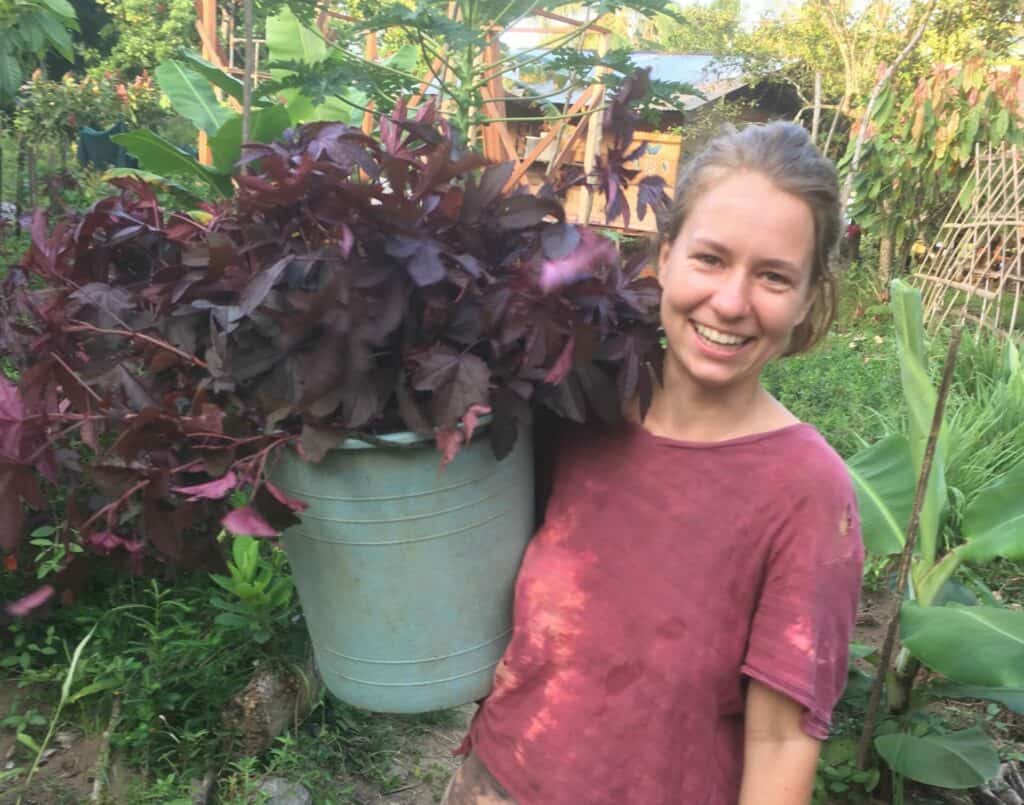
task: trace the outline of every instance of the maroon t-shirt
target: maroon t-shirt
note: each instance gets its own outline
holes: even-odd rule
[[[856,614],[863,557],[854,492],[844,464],[813,427],[801,424],[717,443],[682,442],[655,436],[635,424],[600,433],[577,433],[560,453],[544,524],[527,549],[516,585],[513,638],[495,672],[494,688],[474,718],[467,743],[519,805],[736,805],[741,775],[745,677],[755,678],[793,698],[805,708],[804,730],[818,739],[827,737],[831,713],[846,681],[848,645]]]

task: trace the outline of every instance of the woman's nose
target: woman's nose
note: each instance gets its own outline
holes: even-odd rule
[[[721,283],[712,296],[710,301],[713,309],[722,319],[736,319],[744,316],[750,311],[750,285],[744,272],[737,270],[732,270],[724,274],[721,279]]]

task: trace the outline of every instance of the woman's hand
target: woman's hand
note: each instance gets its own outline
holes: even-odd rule
[[[807,805],[811,799],[821,742],[806,734],[800,726],[804,708],[794,700],[756,680],[751,679],[748,688],[745,712],[744,761],[739,805]]]

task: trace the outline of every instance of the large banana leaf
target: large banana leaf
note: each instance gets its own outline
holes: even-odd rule
[[[266,37],[270,62],[296,62],[313,65],[323,61],[328,53],[327,44],[319,33],[301,24],[291,10],[286,7],[280,12],[267,20]]]
[[[243,102],[244,94],[242,82],[217,67],[203,58],[196,51],[186,49],[181,52],[181,60],[193,70],[240,104]],[[261,98],[254,98],[254,103],[261,102]]]
[[[1000,702],[1010,709],[1017,713],[1024,714],[1024,687],[988,687],[973,685],[966,685],[946,682],[931,685],[928,690],[929,694],[941,698],[952,698],[977,699]]]
[[[1000,557],[1016,561],[1024,560],[1024,463],[1020,463],[995,482],[982,490],[964,512],[963,533],[967,542],[957,550],[965,561],[981,563]]]
[[[990,740],[979,727],[947,734],[931,734],[919,737],[905,733],[898,733],[877,737],[875,746],[880,755],[894,771],[908,778],[925,784],[952,789],[966,789],[980,785],[998,775],[1000,763],[999,757]]]
[[[943,607],[922,606],[909,601],[902,604],[900,627],[901,639],[910,652],[927,666],[956,682],[989,687],[1024,688],[1024,611],[984,606],[969,606],[951,605]]]
[[[183,62],[171,59],[160,64],[155,72],[157,82],[161,89],[168,97],[174,110],[191,121],[198,128],[212,135],[232,116],[232,112],[219,104],[211,88],[207,78]]]
[[[865,546],[873,554],[883,556],[901,552],[912,507],[916,484],[913,461],[907,439],[902,434],[892,434],[856,454],[846,463],[856,490]]]
[[[230,174],[241,155],[241,115],[236,115],[224,123],[215,135],[210,138],[209,143],[216,169]],[[277,105],[252,112],[250,123],[250,143],[269,143],[278,138],[291,123],[288,112],[284,106]]]
[[[164,176],[183,176],[195,178],[205,183],[216,194],[226,198],[233,194],[233,187],[230,176],[201,165],[197,160],[160,137],[147,130],[137,130],[112,136],[111,140],[124,147],[137,159],[144,170]]]
[[[909,412],[909,438],[916,476],[920,473],[935,407],[937,394],[928,376],[921,296],[920,291],[896,279],[891,286],[891,307],[893,311],[904,398]],[[918,543],[921,555],[926,565],[931,565],[935,560],[943,511],[947,497],[944,458],[944,437],[940,436],[934,455],[927,489],[920,515]]]
[[[0,103],[15,96],[21,84],[21,68],[15,55],[12,35],[0,30]]]

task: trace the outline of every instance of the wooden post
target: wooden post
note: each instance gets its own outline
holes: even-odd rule
[[[604,87],[599,80],[591,87],[591,100],[584,156],[584,170],[586,182],[582,189],[578,223],[588,225],[599,180],[595,173],[598,153],[601,147],[603,131],[602,121],[603,113],[598,111],[604,100]],[[609,42],[609,34],[604,34],[601,38],[597,54],[602,57],[607,53]],[[607,68],[598,68],[594,73],[598,79],[607,72]]]
[[[249,142],[251,130],[250,126],[252,101],[252,92],[255,69],[253,4],[254,0],[243,0],[244,4],[245,48],[245,60],[243,76],[243,98],[242,121],[242,132],[241,136],[242,144]]]
[[[365,60],[375,62],[378,57],[378,44],[376,32],[370,32],[367,36],[364,53]],[[368,136],[372,133],[374,126],[374,116],[370,111],[366,111],[363,116],[362,125],[362,132]],[[371,99],[367,104],[367,108],[371,110],[375,107]]]
[[[506,118],[506,105],[504,101],[496,100],[503,97],[505,93],[501,73],[490,69],[500,58],[499,42],[495,34],[490,32],[484,54],[486,68],[491,74],[486,86],[486,95],[490,100],[482,110],[488,118]],[[516,158],[514,144],[510,146],[511,139],[503,122],[489,124],[485,124],[484,131],[485,157],[497,162]]]
[[[217,0],[196,0],[198,16],[197,25],[202,43],[202,54],[203,58],[215,64],[220,62],[216,49],[216,26]],[[211,165],[213,161],[206,132],[200,131],[197,146],[199,162],[204,165]]]

